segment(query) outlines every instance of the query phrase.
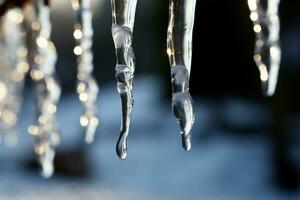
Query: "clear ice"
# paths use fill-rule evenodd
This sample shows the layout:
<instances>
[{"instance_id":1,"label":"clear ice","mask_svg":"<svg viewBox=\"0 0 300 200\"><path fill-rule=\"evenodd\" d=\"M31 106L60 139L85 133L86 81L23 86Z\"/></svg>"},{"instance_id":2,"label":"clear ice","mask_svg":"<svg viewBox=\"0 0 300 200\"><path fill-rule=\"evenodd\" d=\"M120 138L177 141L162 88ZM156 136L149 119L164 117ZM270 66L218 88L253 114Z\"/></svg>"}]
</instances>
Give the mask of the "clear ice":
<instances>
[{"instance_id":1,"label":"clear ice","mask_svg":"<svg viewBox=\"0 0 300 200\"><path fill-rule=\"evenodd\" d=\"M111 0L112 10L112 35L115 47L116 53L117 63L115 69L115 73L117 81L117 88L121 98L122 110L122 117L120 135L117 144L116 148L117 154L120 159L125 159L127 155L127 139L129 131L130 122L130 118L133 106L134 101L132 92L133 88L133 82L135 67L135 58L133 49L132 45L133 39L133 32L137 0Z\"/></svg>"},{"instance_id":2,"label":"clear ice","mask_svg":"<svg viewBox=\"0 0 300 200\"><path fill-rule=\"evenodd\" d=\"M38 111L36 123L28 128L29 133L33 135L35 139L35 152L39 157L39 161L42 167L42 175L46 178L50 177L54 171L53 163L55 154L55 147L60 143L60 136L58 132L57 120L56 118L57 106L60 96L61 90L55 78L55 66L57 58L56 48L50 38L51 36L50 7L45 4L44 0L33 0L33 8L27 8L27 19L32 32L30 39L33 45L30 48L30 52L29 57L31 65L31 69L30 74L36 86L36 93L37 97Z\"/></svg>"},{"instance_id":3,"label":"clear ice","mask_svg":"<svg viewBox=\"0 0 300 200\"><path fill-rule=\"evenodd\" d=\"M192 45L194 21L196 2L196 0L169 0L169 21L167 39L167 51L171 68L172 96L172 106L173 112L181 128L182 144L183 148L187 151L191 149L191 131L195 118L193 106L193 101L189 92L189 82L191 70L192 49Z\"/></svg>"},{"instance_id":4,"label":"clear ice","mask_svg":"<svg viewBox=\"0 0 300 200\"><path fill-rule=\"evenodd\" d=\"M24 78L29 70L29 65L27 59L26 36L24 23L24 16L21 9L15 8L7 11L5 15L1 17L0 27L0 59L1 65L0 72L0 114L1 141L8 146L15 146L17 142L16 125L21 104L22 104L22 94L24 82Z\"/></svg>"},{"instance_id":5,"label":"clear ice","mask_svg":"<svg viewBox=\"0 0 300 200\"><path fill-rule=\"evenodd\" d=\"M280 0L248 0L248 5L251 12L250 18L253 22L253 29L255 33L256 37L254 55L254 60L260 72L260 78L262 82L262 86L263 92L266 96L272 96L275 92L277 84L280 65L281 59L280 36L280 23L278 10L280 2Z\"/></svg>"},{"instance_id":6,"label":"clear ice","mask_svg":"<svg viewBox=\"0 0 300 200\"><path fill-rule=\"evenodd\" d=\"M93 64L92 41L93 34L92 21L91 0L71 0L72 6L76 14L76 23L75 21L73 36L76 41L76 45L74 49L74 53L77 57L78 68L78 72L77 76L78 80L77 87L77 91L80 100L84 106L84 114L80 118L80 123L82 127L85 127L85 141L88 143L92 143L94 139L94 136L98 126L99 122L98 118L96 114L96 103L99 90L98 86L92 73L94 68Z\"/></svg>"}]
</instances>

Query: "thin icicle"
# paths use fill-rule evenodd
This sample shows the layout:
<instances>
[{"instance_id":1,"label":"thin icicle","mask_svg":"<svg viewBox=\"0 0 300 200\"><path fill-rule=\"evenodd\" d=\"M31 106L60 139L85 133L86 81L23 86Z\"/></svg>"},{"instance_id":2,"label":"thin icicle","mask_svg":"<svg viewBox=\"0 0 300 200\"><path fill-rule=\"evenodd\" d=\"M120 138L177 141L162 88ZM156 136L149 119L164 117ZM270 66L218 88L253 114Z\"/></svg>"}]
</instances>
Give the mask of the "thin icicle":
<instances>
[{"instance_id":1,"label":"thin icicle","mask_svg":"<svg viewBox=\"0 0 300 200\"><path fill-rule=\"evenodd\" d=\"M189 81L191 69L192 47L192 43L194 20L196 0L169 0L169 21L167 43L167 51L171 67L172 89L172 104L173 112L177 119L181 129L182 143L183 148L187 151L191 149L191 132L194 121L194 115L193 102L189 90Z\"/></svg>"},{"instance_id":2,"label":"thin icicle","mask_svg":"<svg viewBox=\"0 0 300 200\"><path fill-rule=\"evenodd\" d=\"M96 106L96 102L99 90L98 86L92 74L94 68L93 63L92 42L93 33L92 22L91 0L71 0L72 6L76 13L76 22L74 26L74 31L73 35L77 43L74 49L74 53L77 57L78 66L78 70L77 79L78 77L77 92L78 92L80 101L84 104L84 114L80 118L80 122L81 126L85 127L85 141L88 143L92 143L94 139L94 136L98 126L99 122L98 118L95 113L97 108Z\"/></svg>"},{"instance_id":3,"label":"thin icicle","mask_svg":"<svg viewBox=\"0 0 300 200\"><path fill-rule=\"evenodd\" d=\"M280 25L278 9L281 0L248 0L248 5L251 12L250 18L253 22L253 28L256 35L256 38L254 54L254 59L259 69L260 73L260 78L262 82L262 86L263 92L266 96L272 96L275 92L278 80L278 76L280 65L281 59L280 36Z\"/></svg>"},{"instance_id":4,"label":"thin icicle","mask_svg":"<svg viewBox=\"0 0 300 200\"><path fill-rule=\"evenodd\" d=\"M117 153L120 159L125 159L127 155L127 139L129 130L130 122L130 117L134 102L132 93L133 87L133 80L135 68L135 58L133 49L132 45L133 39L133 31L134 25L137 0L111 0L112 8L112 35L114 42L116 51L117 63L115 69L116 76L117 80L117 87L121 98L122 108L122 120L120 134L116 147Z\"/></svg>"},{"instance_id":5,"label":"thin icicle","mask_svg":"<svg viewBox=\"0 0 300 200\"><path fill-rule=\"evenodd\" d=\"M47 178L53 174L54 170L53 162L55 154L55 147L59 144L60 138L58 131L56 116L57 104L60 97L61 90L55 78L55 66L57 58L56 49L50 38L51 34L50 9L49 5L45 4L45 0L33 0L34 12L36 15L30 25L32 29L32 39L33 45L30 56L32 68L30 74L36 85L36 90L38 109L37 119L36 123L28 128L29 133L33 135L36 138L35 151L39 157L39 161L42 167L42 175Z\"/></svg>"},{"instance_id":6,"label":"thin icicle","mask_svg":"<svg viewBox=\"0 0 300 200\"><path fill-rule=\"evenodd\" d=\"M0 60L1 64L0 83L0 114L1 139L7 146L15 146L17 142L17 135L15 126L18 120L18 116L22 100L22 94L24 82L24 78L29 70L29 65L27 61L27 49L25 44L26 36L23 23L24 19L23 13L20 9L14 8L16 9L10 9L5 15L1 17L0 40Z\"/></svg>"}]
</instances>

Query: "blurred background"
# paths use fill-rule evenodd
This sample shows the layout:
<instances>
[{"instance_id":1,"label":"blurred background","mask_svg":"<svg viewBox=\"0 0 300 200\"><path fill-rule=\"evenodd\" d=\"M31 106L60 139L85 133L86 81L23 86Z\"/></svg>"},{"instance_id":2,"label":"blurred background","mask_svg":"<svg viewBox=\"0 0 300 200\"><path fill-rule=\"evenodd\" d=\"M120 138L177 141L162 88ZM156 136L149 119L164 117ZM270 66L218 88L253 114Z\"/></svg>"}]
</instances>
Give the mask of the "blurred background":
<instances>
[{"instance_id":1,"label":"blurred background","mask_svg":"<svg viewBox=\"0 0 300 200\"><path fill-rule=\"evenodd\" d=\"M129 140L129 154L127 160L121 162L115 154L115 143L119 133L121 109L114 78L115 55L110 31L111 23L110 1L104 0L94 1L94 51L95 75L100 86L98 108L100 124L94 145L86 145L83 141L83 131L78 123L82 108L75 91L76 73L76 61L73 52L74 42L72 38L74 15L69 1L53 0L53 39L57 47L59 57L57 65L57 73L63 89L63 94L58 109L62 139L55 161L56 173L49 181L40 177L32 148L33 141L26 128L34 121L35 104L32 82L27 81L19 126L19 145L13 149L1 146L0 155L0 199L46 199L65 199L146 200L150 199L169 200L251 200L255 199L272 200L299 199L300 171L300 50L300 0L282 0L280 10L282 29L281 33L283 57L277 93L274 97L268 98L262 96L258 70L253 61L254 36L247 1L225 0L199 0L197 4L194 37L194 53L190 88L195 100L196 119L193 131L193 148L189 153L182 151L178 124L171 113L170 73L166 50L166 35L168 16L168 1L154 0L140 0L137 7L134 44L136 56L135 103Z\"/></svg>"}]
</instances>

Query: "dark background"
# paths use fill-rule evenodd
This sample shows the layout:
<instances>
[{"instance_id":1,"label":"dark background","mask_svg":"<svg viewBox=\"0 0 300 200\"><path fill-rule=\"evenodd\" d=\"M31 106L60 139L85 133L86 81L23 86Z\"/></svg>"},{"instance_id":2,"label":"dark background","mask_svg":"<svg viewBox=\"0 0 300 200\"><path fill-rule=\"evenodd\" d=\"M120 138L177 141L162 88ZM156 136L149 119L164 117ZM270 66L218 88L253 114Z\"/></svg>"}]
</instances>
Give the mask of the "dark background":
<instances>
[{"instance_id":1,"label":"dark background","mask_svg":"<svg viewBox=\"0 0 300 200\"><path fill-rule=\"evenodd\" d=\"M60 193L59 186L67 185L65 198L71 198L73 192L86 198L95 199L102 195L107 199L113 199L123 195L123 190L137 195L137 199L176 199L299 199L300 123L300 88L300 0L282 0L280 5L282 60L278 87L275 95L269 98L262 96L258 70L253 60L254 36L250 14L246 1L230 0L201 0L197 2L194 36L193 60L190 89L194 97L197 116L193 134L193 150L187 154L181 151L178 127L170 111L170 73L166 50L166 37L168 18L168 1L154 0L140 0L138 3L134 36L134 45L136 57L136 76L135 88L136 103L133 113L132 127L129 140L129 159L123 162L118 161L114 153L114 145L118 134L120 110L114 76L115 57L110 30L111 22L110 1L94 1L94 51L95 75L100 87L99 103L100 125L95 144L88 146L83 144L78 120L81 108L74 91L76 80L76 60L72 50L74 46L72 35L74 16L69 3L58 0L53 0L53 37L58 53L57 74L63 89L63 93L59 113L61 121L63 140L56 159L56 175L49 181L42 181L36 174L36 165L31 163L34 158L29 144L21 146L29 152L21 159L17 155L18 151L12 153L26 169L19 175L7 175L22 183L19 177L34 178L26 190L21 185L16 188L29 193L36 187L44 191L52 190ZM23 116L29 116L27 110L34 111L32 97L32 84L30 80L26 89ZM21 138L29 138L25 131L29 121L23 120L21 127ZM135 199L126 195L123 199ZM14 173L5 168L4 172ZM3 181L4 186L10 181ZM32 192L39 198L39 193Z\"/></svg>"}]
</instances>

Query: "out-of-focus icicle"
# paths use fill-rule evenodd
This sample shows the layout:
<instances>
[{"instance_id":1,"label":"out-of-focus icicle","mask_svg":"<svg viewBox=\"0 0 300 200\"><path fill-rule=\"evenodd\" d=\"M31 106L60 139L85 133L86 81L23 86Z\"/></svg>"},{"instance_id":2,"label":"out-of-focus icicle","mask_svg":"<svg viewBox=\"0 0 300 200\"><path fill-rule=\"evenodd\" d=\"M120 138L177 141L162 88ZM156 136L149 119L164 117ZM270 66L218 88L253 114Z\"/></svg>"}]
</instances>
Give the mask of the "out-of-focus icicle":
<instances>
[{"instance_id":1,"label":"out-of-focus icicle","mask_svg":"<svg viewBox=\"0 0 300 200\"><path fill-rule=\"evenodd\" d=\"M29 133L35 137L36 142L35 147L35 151L39 157L39 161L42 167L42 175L47 178L53 174L54 170L53 162L55 154L55 147L59 144L60 138L58 131L56 116L57 104L60 97L61 90L55 78L55 66L57 58L56 49L50 38L51 34L50 9L49 5L45 4L46 1L42 0L33 0L34 11L35 15L30 24L32 31L32 40L33 46L30 53L31 65L32 68L30 74L36 85L36 90L38 109L37 119L36 123L28 128Z\"/></svg>"},{"instance_id":2,"label":"out-of-focus icicle","mask_svg":"<svg viewBox=\"0 0 300 200\"><path fill-rule=\"evenodd\" d=\"M78 66L78 70L77 79L78 77L77 92L78 92L80 101L84 104L84 114L80 118L80 122L81 126L85 127L85 141L89 143L93 142L95 133L98 127L99 121L96 115L96 102L98 94L99 89L95 80L92 74L94 68L93 63L92 42L93 33L92 22L91 0L71 0L72 6L76 13L76 22L74 26L74 31L73 35L77 43L74 49L74 53L77 57Z\"/></svg>"},{"instance_id":3,"label":"out-of-focus icicle","mask_svg":"<svg viewBox=\"0 0 300 200\"><path fill-rule=\"evenodd\" d=\"M26 39L26 35L23 22L24 18L22 11L16 8L15 9L11 9L1 18L0 39L0 60L1 64L0 73L0 115L1 139L7 146L16 146L17 138L15 126L18 120L18 116L22 100L22 95L24 80L24 78L29 70L29 65L27 61L27 49L25 43Z\"/></svg>"},{"instance_id":4,"label":"out-of-focus icicle","mask_svg":"<svg viewBox=\"0 0 300 200\"><path fill-rule=\"evenodd\" d=\"M172 90L172 104L173 112L179 123L181 130L182 142L183 148L187 151L191 149L191 132L194 121L194 115L193 102L189 90L189 82L191 69L192 49L192 43L196 0L169 0L169 22L167 40L167 53L169 57L169 61L171 66Z\"/></svg>"},{"instance_id":5,"label":"out-of-focus icicle","mask_svg":"<svg viewBox=\"0 0 300 200\"><path fill-rule=\"evenodd\" d=\"M133 31L134 25L137 0L111 0L112 8L112 35L114 42L116 51L117 63L115 68L115 72L117 80L117 88L121 98L122 108L122 118L120 134L116 147L117 153L120 159L125 159L127 155L127 139L129 131L130 121L130 117L132 110L134 101L132 92L133 88L133 82L135 67L135 58L133 49L132 45L133 41Z\"/></svg>"},{"instance_id":6,"label":"out-of-focus icicle","mask_svg":"<svg viewBox=\"0 0 300 200\"><path fill-rule=\"evenodd\" d=\"M281 59L280 36L280 23L278 11L280 0L248 0L248 5L251 12L250 17L254 24L253 28L256 35L256 38L254 54L254 60L256 63L260 72L260 78L262 82L262 86L263 92L266 96L272 96L275 92L277 84L280 65Z\"/></svg>"}]
</instances>

